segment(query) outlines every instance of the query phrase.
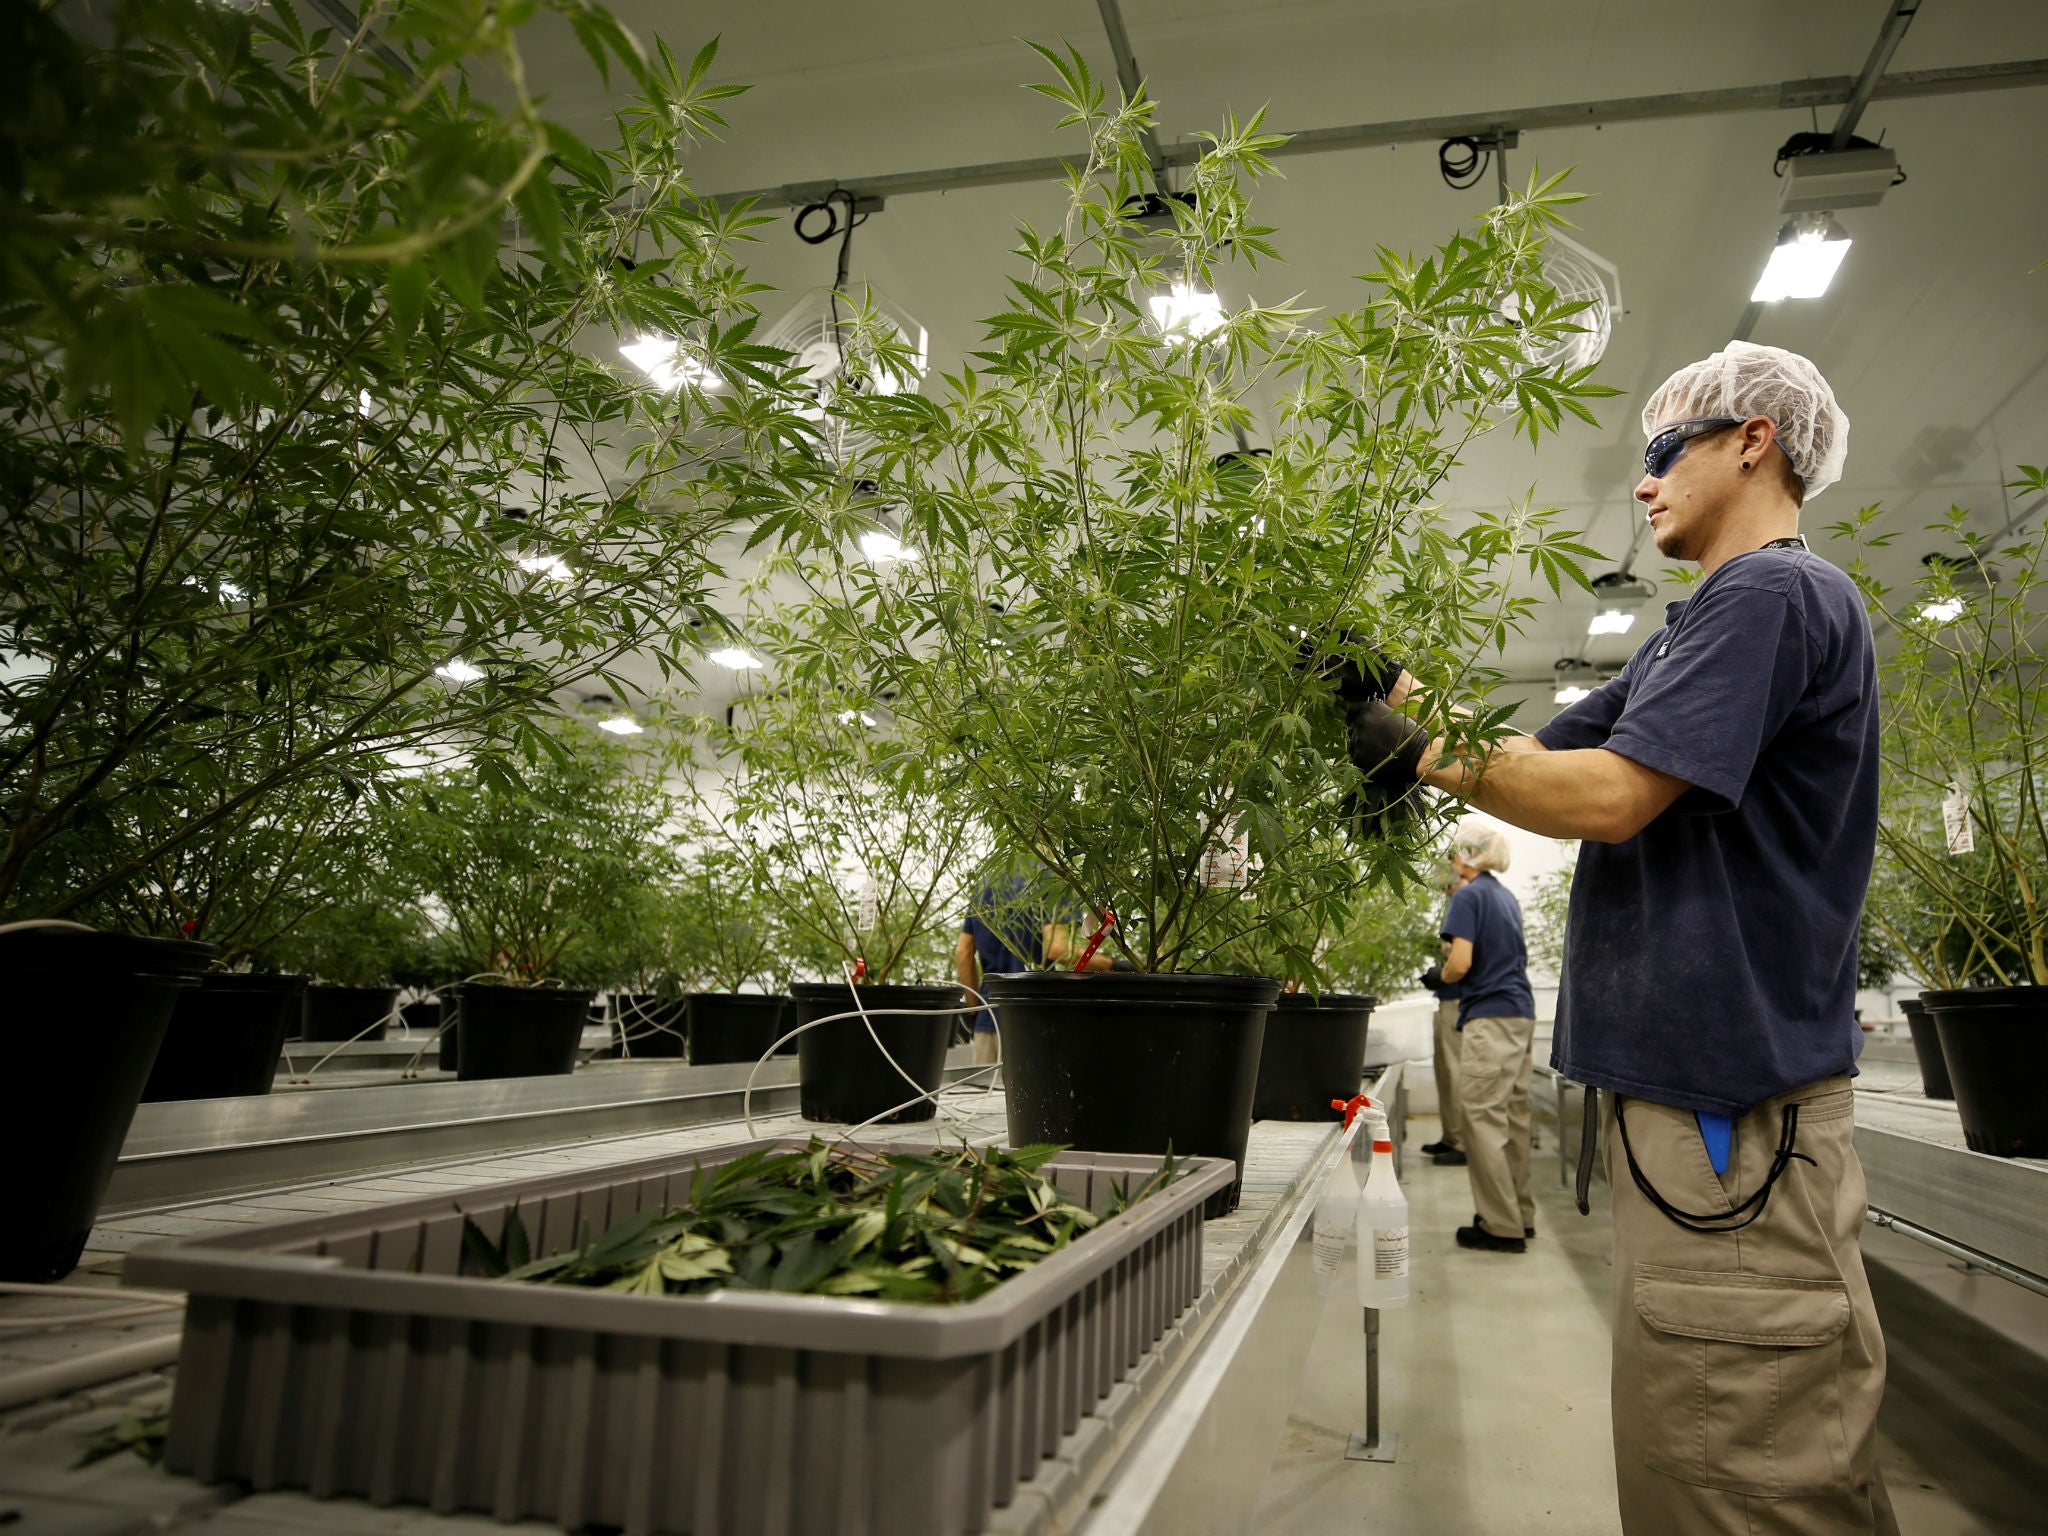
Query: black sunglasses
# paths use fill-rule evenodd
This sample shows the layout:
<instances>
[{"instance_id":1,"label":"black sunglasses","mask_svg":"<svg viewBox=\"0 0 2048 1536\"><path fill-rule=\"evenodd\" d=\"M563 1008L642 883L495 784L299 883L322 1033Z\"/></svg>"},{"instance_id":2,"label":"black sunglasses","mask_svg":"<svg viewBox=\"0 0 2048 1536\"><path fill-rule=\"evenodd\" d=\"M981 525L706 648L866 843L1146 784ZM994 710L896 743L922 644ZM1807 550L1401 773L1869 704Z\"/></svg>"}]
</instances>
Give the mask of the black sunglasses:
<instances>
[{"instance_id":1,"label":"black sunglasses","mask_svg":"<svg viewBox=\"0 0 2048 1536\"><path fill-rule=\"evenodd\" d=\"M1646 474L1654 478L1662 478L1681 455L1689 442L1693 439L1742 424L1743 418L1713 416L1682 420L1664 429L1651 438L1645 448L1643 460Z\"/></svg>"}]
</instances>

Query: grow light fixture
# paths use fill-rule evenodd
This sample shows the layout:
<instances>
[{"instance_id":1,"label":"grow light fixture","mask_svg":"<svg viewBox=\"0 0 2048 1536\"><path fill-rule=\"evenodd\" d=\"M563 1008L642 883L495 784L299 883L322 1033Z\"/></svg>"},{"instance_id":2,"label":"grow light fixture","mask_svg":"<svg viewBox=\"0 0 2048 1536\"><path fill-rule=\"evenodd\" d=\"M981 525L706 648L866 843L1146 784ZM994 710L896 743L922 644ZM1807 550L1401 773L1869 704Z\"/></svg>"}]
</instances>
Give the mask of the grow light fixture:
<instances>
[{"instance_id":1,"label":"grow light fixture","mask_svg":"<svg viewBox=\"0 0 2048 1536\"><path fill-rule=\"evenodd\" d=\"M458 685L482 679L485 675L483 670L464 658L456 657L435 669L435 675Z\"/></svg>"},{"instance_id":2,"label":"grow light fixture","mask_svg":"<svg viewBox=\"0 0 2048 1536\"><path fill-rule=\"evenodd\" d=\"M1922 605L1919 612L1921 619L1937 625L1947 625L1961 618L1967 605L1963 598L1956 597L1946 599L1930 601Z\"/></svg>"},{"instance_id":3,"label":"grow light fixture","mask_svg":"<svg viewBox=\"0 0 2048 1536\"><path fill-rule=\"evenodd\" d=\"M521 571L540 576L546 580L558 583L566 583L574 580L574 570L559 556L545 555L525 555L516 557L515 563Z\"/></svg>"},{"instance_id":4,"label":"grow light fixture","mask_svg":"<svg viewBox=\"0 0 2048 1536\"><path fill-rule=\"evenodd\" d=\"M1635 615L1620 608L1611 608L1596 613L1589 622L1588 632L1589 636L1627 633L1634 623Z\"/></svg>"},{"instance_id":5,"label":"grow light fixture","mask_svg":"<svg viewBox=\"0 0 2048 1536\"><path fill-rule=\"evenodd\" d=\"M1554 696L1554 702L1559 705L1571 705L1590 696L1592 689L1577 685L1568 685L1557 690Z\"/></svg>"},{"instance_id":6,"label":"grow light fixture","mask_svg":"<svg viewBox=\"0 0 2048 1536\"><path fill-rule=\"evenodd\" d=\"M1165 340L1172 346L1203 339L1223 326L1225 317L1221 300L1215 293L1190 280L1184 279L1171 284L1168 290L1149 297L1148 307Z\"/></svg>"},{"instance_id":7,"label":"grow light fixture","mask_svg":"<svg viewBox=\"0 0 2048 1536\"><path fill-rule=\"evenodd\" d=\"M736 647L726 647L709 653L708 659L717 665L736 671L759 669L765 665L763 661L744 649Z\"/></svg>"},{"instance_id":8,"label":"grow light fixture","mask_svg":"<svg viewBox=\"0 0 2048 1536\"><path fill-rule=\"evenodd\" d=\"M1770 303L1789 298L1817 298L1824 295L1852 242L1840 225L1826 211L1796 215L1785 223L1765 269L1751 295L1752 303Z\"/></svg>"},{"instance_id":9,"label":"grow light fixture","mask_svg":"<svg viewBox=\"0 0 2048 1536\"><path fill-rule=\"evenodd\" d=\"M896 563L914 563L921 558L918 552L886 531L876 530L861 534L858 543L863 557L871 564L884 567Z\"/></svg>"},{"instance_id":10,"label":"grow light fixture","mask_svg":"<svg viewBox=\"0 0 2048 1536\"><path fill-rule=\"evenodd\" d=\"M665 392L674 391L688 385L708 393L724 388L724 380L703 361L687 352L681 340L653 334L621 345L620 354L642 371L656 389Z\"/></svg>"},{"instance_id":11,"label":"grow light fixture","mask_svg":"<svg viewBox=\"0 0 2048 1536\"><path fill-rule=\"evenodd\" d=\"M873 717L864 711L848 710L840 713L838 718L841 723L850 724L857 723L869 728L875 728L877 723Z\"/></svg>"},{"instance_id":12,"label":"grow light fixture","mask_svg":"<svg viewBox=\"0 0 2048 1536\"><path fill-rule=\"evenodd\" d=\"M610 734L623 737L642 734L645 728L636 720L629 715L620 714L597 722L597 728Z\"/></svg>"}]
</instances>

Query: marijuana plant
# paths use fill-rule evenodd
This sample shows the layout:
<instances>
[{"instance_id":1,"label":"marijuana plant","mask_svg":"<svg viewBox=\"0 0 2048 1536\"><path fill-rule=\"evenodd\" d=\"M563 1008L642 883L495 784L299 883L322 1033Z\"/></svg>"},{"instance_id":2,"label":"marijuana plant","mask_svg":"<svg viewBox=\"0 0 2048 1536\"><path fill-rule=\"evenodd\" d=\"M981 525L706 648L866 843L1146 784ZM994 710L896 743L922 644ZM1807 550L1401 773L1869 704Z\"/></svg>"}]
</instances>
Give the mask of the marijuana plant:
<instances>
[{"instance_id":1,"label":"marijuana plant","mask_svg":"<svg viewBox=\"0 0 2048 1536\"><path fill-rule=\"evenodd\" d=\"M1256 115L1213 134L1161 230L1142 147L1154 110L1142 93L1114 104L1079 56L1038 49L1058 78L1039 86L1089 138L1066 180L1067 216L1057 229L1021 228L1007 306L988 320L970 366L926 389L828 393L823 410L849 426L840 458L778 464L746 498L773 579L800 582L808 596L778 638L777 659L790 686L889 708L905 752L948 766L956 818L984 823L999 845L1041 860L1076 910L1116 912L1112 943L1143 970L1202 970L1258 929L1307 914L1311 930L1327 928L1343 895L1416 859L1434 814L1419 790L1361 838L1329 835L1355 818L1362 783L1346 756L1332 677L1374 664L1374 639L1407 664L1456 736L1490 740L1506 730L1481 663L1533 608L1507 588L1515 569L1577 582L1586 548L1539 509L1481 513L1456 529L1434 501L1475 437L1502 426L1536 439L1608 389L1530 361L1575 320L1540 275L1543 236L1576 197L1542 179L1419 262L1381 249L1358 304L1318 320L1293 302L1224 304L1215 288L1259 281L1275 250L1248 197L1278 143ZM912 377L900 340L851 298L846 341L872 374ZM1252 400L1277 394L1268 434ZM1257 431L1269 447L1232 450Z\"/></svg>"}]
</instances>

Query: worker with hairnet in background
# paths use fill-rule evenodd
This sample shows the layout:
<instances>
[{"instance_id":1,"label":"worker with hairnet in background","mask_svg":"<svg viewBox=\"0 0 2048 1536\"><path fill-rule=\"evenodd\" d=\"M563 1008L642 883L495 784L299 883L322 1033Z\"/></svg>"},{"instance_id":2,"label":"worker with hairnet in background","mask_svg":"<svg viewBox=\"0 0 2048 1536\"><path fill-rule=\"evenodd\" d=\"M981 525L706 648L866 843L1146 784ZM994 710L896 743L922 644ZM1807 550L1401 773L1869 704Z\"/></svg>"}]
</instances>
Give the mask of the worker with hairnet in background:
<instances>
[{"instance_id":1,"label":"worker with hairnet in background","mask_svg":"<svg viewBox=\"0 0 2048 1536\"><path fill-rule=\"evenodd\" d=\"M1451 897L1440 935L1451 947L1440 969L1443 980L1459 985L1457 1100L1464 1120L1465 1156L1476 1209L1472 1226L1457 1228L1456 1241L1463 1248L1520 1254L1534 1233L1529 1090L1535 1021L1520 908L1516 898L1494 876L1509 867L1509 848L1499 827L1468 817L1454 829L1450 856L1463 883Z\"/></svg>"},{"instance_id":2,"label":"worker with hairnet in background","mask_svg":"<svg viewBox=\"0 0 2048 1536\"><path fill-rule=\"evenodd\" d=\"M1460 1036L1458 1032L1461 986L1443 979L1441 962L1431 965L1418 980L1437 999L1432 1028L1433 1077L1439 1105L1440 1129L1438 1141L1424 1144L1421 1150L1437 1165L1460 1166L1466 1165L1464 1120L1459 1106L1457 1078ZM1432 875L1430 883L1449 898L1467 882L1456 863L1447 857Z\"/></svg>"},{"instance_id":3,"label":"worker with hairnet in background","mask_svg":"<svg viewBox=\"0 0 2048 1536\"><path fill-rule=\"evenodd\" d=\"M1857 931L1878 829L1878 703L1872 637L1861 596L1849 576L1808 550L1798 530L1802 505L1841 478L1850 423L1812 361L1777 348L1734 342L1669 377L1642 410L1645 473L1635 489L1660 554L1699 566L1702 578L1616 676L1531 736L1457 752L1384 702L1361 703L1349 724L1353 759L1382 788L1426 781L1517 827L1583 841L1573 883L1552 1064L1588 1088L1580 1209L1598 1143L1606 1143L1614 1235L1612 1424L1622 1527L1631 1536L1891 1534L1898 1528L1878 1465L1875 1426L1884 1388L1885 1346L1859 1247L1867 1191L1853 1142Z\"/></svg>"}]
</instances>

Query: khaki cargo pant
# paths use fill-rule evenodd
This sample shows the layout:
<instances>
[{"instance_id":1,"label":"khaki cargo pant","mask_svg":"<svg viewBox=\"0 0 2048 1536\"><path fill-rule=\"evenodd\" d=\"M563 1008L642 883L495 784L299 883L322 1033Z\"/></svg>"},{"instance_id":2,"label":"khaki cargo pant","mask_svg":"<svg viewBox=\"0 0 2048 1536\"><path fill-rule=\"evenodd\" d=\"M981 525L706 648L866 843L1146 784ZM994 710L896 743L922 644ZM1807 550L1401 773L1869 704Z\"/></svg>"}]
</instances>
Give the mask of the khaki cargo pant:
<instances>
[{"instance_id":1,"label":"khaki cargo pant","mask_svg":"<svg viewBox=\"0 0 2048 1536\"><path fill-rule=\"evenodd\" d=\"M1852 1144L1853 1098L1848 1079L1834 1077L1765 1101L1738 1120L1727 1175L1714 1174L1692 1112L1630 1098L1622 1104L1637 1166L1668 1204L1697 1215L1730 1210L1764 1182L1778 1146L1783 1105L1799 1104L1796 1150L1815 1162L1791 1161L1756 1222L1737 1232L1705 1234L1687 1230L1661 1213L1635 1184L1616 1131L1612 1096L1603 1096L1601 1122L1613 1195L1614 1257L1613 1429L1622 1526L1629 1536L1895 1536L1897 1527L1876 1461L1875 1421L1884 1385L1884 1343L1860 1255L1867 1187Z\"/></svg>"},{"instance_id":2,"label":"khaki cargo pant","mask_svg":"<svg viewBox=\"0 0 2048 1536\"><path fill-rule=\"evenodd\" d=\"M1435 1011L1433 1053L1435 1085L1440 1108L1441 1126L1440 1141L1448 1147L1461 1151L1465 1149L1465 1127L1458 1095L1458 1075L1461 1036L1457 1029L1458 1000L1454 998L1440 1001Z\"/></svg>"},{"instance_id":3,"label":"khaki cargo pant","mask_svg":"<svg viewBox=\"0 0 2048 1536\"><path fill-rule=\"evenodd\" d=\"M1476 1211L1485 1230L1497 1236L1521 1238L1525 1228L1534 1226L1535 1208L1530 1184L1531 1121L1529 1097L1534 1018L1468 1018L1463 1030L1459 1053L1458 1095L1464 1122L1469 1175Z\"/></svg>"}]
</instances>

